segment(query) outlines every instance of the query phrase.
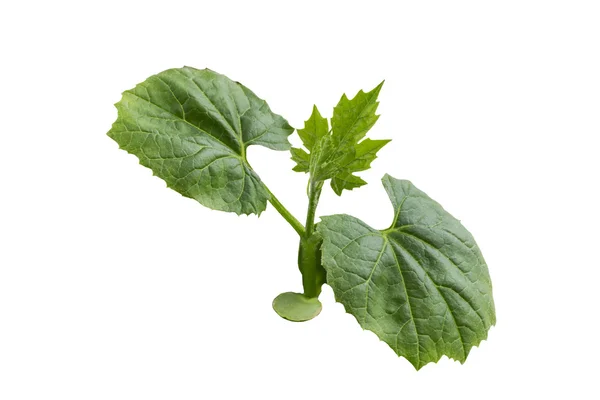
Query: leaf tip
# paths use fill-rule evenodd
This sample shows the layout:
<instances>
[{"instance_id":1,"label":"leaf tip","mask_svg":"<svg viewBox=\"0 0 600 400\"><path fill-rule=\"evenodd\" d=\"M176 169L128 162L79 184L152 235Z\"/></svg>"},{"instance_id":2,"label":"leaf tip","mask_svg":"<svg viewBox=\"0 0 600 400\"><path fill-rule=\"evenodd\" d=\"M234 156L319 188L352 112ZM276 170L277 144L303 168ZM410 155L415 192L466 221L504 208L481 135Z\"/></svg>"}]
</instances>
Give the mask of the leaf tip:
<instances>
[{"instance_id":1,"label":"leaf tip","mask_svg":"<svg viewBox=\"0 0 600 400\"><path fill-rule=\"evenodd\" d=\"M368 94L373 94L377 96L380 92L385 82L385 79L384 79L376 86L370 91L369 90Z\"/></svg>"},{"instance_id":2,"label":"leaf tip","mask_svg":"<svg viewBox=\"0 0 600 400\"><path fill-rule=\"evenodd\" d=\"M386 173L385 173L381 180L383 180L382 181L384 185L388 182L390 182L395 179L390 174Z\"/></svg>"}]
</instances>

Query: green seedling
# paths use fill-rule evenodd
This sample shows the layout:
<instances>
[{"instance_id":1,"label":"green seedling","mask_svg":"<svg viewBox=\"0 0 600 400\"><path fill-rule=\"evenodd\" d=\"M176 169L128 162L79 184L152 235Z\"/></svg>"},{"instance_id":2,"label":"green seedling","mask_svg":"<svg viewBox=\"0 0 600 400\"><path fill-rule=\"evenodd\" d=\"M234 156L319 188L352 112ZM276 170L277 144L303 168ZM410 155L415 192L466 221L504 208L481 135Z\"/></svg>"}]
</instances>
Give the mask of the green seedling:
<instances>
[{"instance_id":1,"label":"green seedling","mask_svg":"<svg viewBox=\"0 0 600 400\"><path fill-rule=\"evenodd\" d=\"M352 100L344 95L334 109L330 120L323 117L315 106L303 128L296 130L305 148L292 148L287 138L295 131L284 118L272 112L267 103L243 85L213 71L186 67L163 71L125 92L117 105L118 117L108 134L121 148L134 155L170 188L212 209L243 214L262 214L269 202L299 235L298 265L302 276L303 293L284 293L274 298L273 307L280 316L291 321L307 321L317 316L323 307L318 298L324 283L332 288L336 298L363 328L373 332L399 355L405 357L418 369L430 362L437 362L444 355L464 363L471 349L487 337L489 328L495 324L495 311L488 268L474 239L460 222L410 182L385 175L381 181L395 210L389 227L380 231L349 215L324 216L318 224L315 217L320 195L327 180L337 196L367 183L355 173L369 169L379 150L390 141L364 138L377 120L378 98L383 82L368 92L360 91ZM246 150L250 145L260 145L274 150L291 151L295 171L308 174L308 208L306 221L303 225L279 201L247 161Z\"/></svg>"}]
</instances>

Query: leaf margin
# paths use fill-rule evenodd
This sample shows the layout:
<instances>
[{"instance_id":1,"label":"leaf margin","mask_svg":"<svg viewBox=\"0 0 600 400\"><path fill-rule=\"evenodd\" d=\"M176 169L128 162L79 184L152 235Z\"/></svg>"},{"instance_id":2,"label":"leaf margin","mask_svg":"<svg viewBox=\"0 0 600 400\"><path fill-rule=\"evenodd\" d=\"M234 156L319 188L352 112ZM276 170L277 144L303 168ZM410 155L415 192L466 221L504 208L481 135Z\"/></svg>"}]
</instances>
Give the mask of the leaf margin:
<instances>
[{"instance_id":1,"label":"leaf margin","mask_svg":"<svg viewBox=\"0 0 600 400\"><path fill-rule=\"evenodd\" d=\"M491 281L485 260L483 266L487 275L490 293L491 309L490 321L489 325L485 327L483 332L478 338L468 345L468 349L465 349L464 357L456 357L441 353L433 359L423 362L418 358L415 360L404 354L399 353L390 343L386 341L382 335L368 326L365 321L361 321L360 317L353 312L351 307L342 300L339 291L335 289L329 281L332 274L329 256L326 247L331 245L331 239L326 230L329 221L336 217L347 217L353 219L363 227L371 231L373 235L378 235L386 242L381 250L382 254L389 244L387 234L394 225L398 219L400 212L396 213L396 209L394 209L394 221L390 227L386 229L380 230L373 228L358 218L345 214L338 214L322 217L321 221L318 225L317 230L323 239L322 250L323 257L322 260L323 266L327 272L327 284L333 289L335 300L344 307L345 312L349 314L355 318L363 330L368 330L372 332L377 336L379 340L387 344L399 356L406 358L414 367L417 370L430 363L437 363L444 355L463 364L466 360L471 349L479 346L482 342L488 338L490 328L496 324L496 315L492 292L492 286ZM392 194L389 190L393 181L405 183L417 190L439 206L449 217L454 218L465 231L472 237L465 227L440 205L413 185L410 181L396 179L387 174L381 179L393 205ZM379 261L376 262L371 273L373 273ZM478 249L477 243L473 242Z\"/></svg>"}]
</instances>

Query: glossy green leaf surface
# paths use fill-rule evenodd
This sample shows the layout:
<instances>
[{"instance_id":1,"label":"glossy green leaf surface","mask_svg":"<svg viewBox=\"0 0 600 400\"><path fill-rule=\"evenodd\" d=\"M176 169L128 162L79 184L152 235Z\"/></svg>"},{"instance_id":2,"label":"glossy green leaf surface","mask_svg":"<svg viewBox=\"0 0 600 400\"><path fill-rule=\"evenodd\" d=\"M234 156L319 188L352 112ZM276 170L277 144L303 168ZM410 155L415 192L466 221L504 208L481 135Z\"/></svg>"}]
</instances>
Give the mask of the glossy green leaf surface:
<instances>
[{"instance_id":1,"label":"glossy green leaf surface","mask_svg":"<svg viewBox=\"0 0 600 400\"><path fill-rule=\"evenodd\" d=\"M355 217L344 215L324 216L317 230L323 236L322 261L327 273L327 282L333 289L337 300L343 304L347 312L355 316L362 328L372 331L399 355L405 357L418 369L430 362L437 362L443 355L464 362L472 348L487 338L488 329L496 322L491 282L486 263L474 239L461 223L425 194L408 181L395 179L386 174L382 181L395 210L390 229L376 230Z\"/></svg>"},{"instance_id":2,"label":"glossy green leaf surface","mask_svg":"<svg viewBox=\"0 0 600 400\"><path fill-rule=\"evenodd\" d=\"M268 105L245 86L213 71L185 67L164 71L149 78L132 89L124 92L121 100L117 103L118 117L108 134L123 149L139 158L141 164L152 169L153 173L164 180L168 186L185 196L196 200L209 208L241 214L259 214L265 209L269 194L258 176L246 161L246 148L251 145L261 145L274 150L286 150L290 148L288 137L294 130L286 120L271 111Z\"/></svg>"},{"instance_id":3,"label":"glossy green leaf surface","mask_svg":"<svg viewBox=\"0 0 600 400\"><path fill-rule=\"evenodd\" d=\"M324 181L331 178L331 185L335 193L340 195L344 189L349 190L365 185L365 181L353 173L368 169L375 158L377 153L390 140L381 140L363 139L378 119L376 112L379 103L377 99L383 83L368 92L361 91L351 100L345 94L334 109L330 130L328 120L323 117L315 106L303 129L297 131L305 147L310 153L298 148L292 149L292 158L296 163L294 170L300 172L309 172L314 181Z\"/></svg>"}]
</instances>

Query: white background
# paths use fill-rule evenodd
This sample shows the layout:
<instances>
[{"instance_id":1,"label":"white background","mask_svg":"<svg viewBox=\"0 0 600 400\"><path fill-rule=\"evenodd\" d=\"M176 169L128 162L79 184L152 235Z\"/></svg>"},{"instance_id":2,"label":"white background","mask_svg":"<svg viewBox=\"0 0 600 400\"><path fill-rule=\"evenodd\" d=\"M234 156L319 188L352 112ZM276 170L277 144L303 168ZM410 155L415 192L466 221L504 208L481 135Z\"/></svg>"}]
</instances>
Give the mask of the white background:
<instances>
[{"instance_id":1,"label":"white background","mask_svg":"<svg viewBox=\"0 0 600 400\"><path fill-rule=\"evenodd\" d=\"M318 2L212 1L5 2L0 8L1 74L0 177L0 399L412 399L599 398L599 247L600 11L597 1L518 1ZM161 70L185 65L213 69L247 85L296 127L301 127L315 102L327 117L343 92L353 95L386 79L380 98L380 118L369 137L393 139L363 177L371 184L338 197L326 189L318 214L349 213L376 227L388 227L393 211L378 180L386 173L412 181L463 222L477 240L487 260L493 281L498 320L485 342L473 350L464 366L446 358L417 372L345 312L328 287L324 288L322 315L308 323L290 323L279 318L271 309L271 301L279 292L302 290L296 264L296 234L271 207L259 219L212 211L172 191L105 135L115 118L120 93ZM288 153L254 147L249 152L250 161L269 187L299 219L304 220L306 175L292 172Z\"/></svg>"}]
</instances>

